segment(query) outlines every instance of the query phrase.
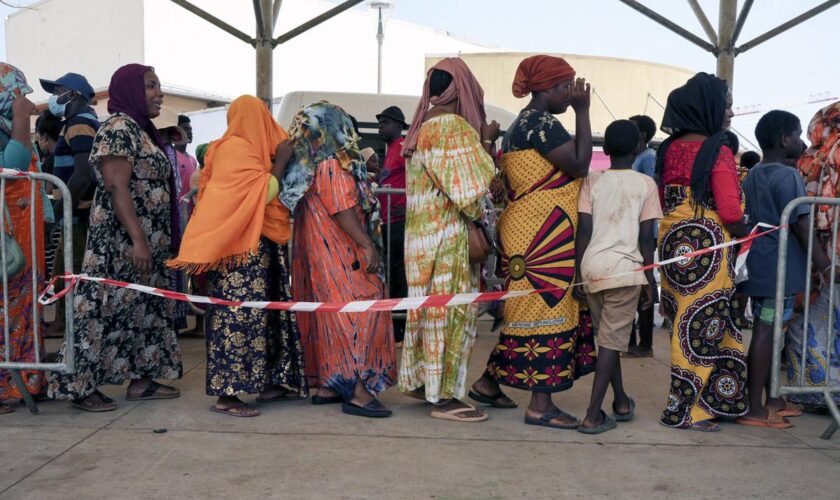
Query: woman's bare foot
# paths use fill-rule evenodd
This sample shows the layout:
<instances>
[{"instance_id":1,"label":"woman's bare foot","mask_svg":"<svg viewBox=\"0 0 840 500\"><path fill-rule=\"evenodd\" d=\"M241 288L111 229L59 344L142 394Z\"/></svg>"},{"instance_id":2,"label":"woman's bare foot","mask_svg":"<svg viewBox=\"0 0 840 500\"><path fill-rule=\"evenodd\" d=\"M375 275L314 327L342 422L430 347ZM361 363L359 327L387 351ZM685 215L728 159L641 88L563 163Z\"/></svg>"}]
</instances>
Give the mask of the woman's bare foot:
<instances>
[{"instance_id":1,"label":"woman's bare foot","mask_svg":"<svg viewBox=\"0 0 840 500\"><path fill-rule=\"evenodd\" d=\"M215 404L211 407L211 411L217 412L236 417L255 417L261 414L260 412L254 408L248 405L235 396L220 396Z\"/></svg>"},{"instance_id":2,"label":"woman's bare foot","mask_svg":"<svg viewBox=\"0 0 840 500\"><path fill-rule=\"evenodd\" d=\"M485 412L459 400L454 398L447 400L443 400L433 405L433 412L447 413L453 410L461 410L465 409L469 411L458 412L457 417L462 418L469 418L467 419L486 417Z\"/></svg>"}]
</instances>

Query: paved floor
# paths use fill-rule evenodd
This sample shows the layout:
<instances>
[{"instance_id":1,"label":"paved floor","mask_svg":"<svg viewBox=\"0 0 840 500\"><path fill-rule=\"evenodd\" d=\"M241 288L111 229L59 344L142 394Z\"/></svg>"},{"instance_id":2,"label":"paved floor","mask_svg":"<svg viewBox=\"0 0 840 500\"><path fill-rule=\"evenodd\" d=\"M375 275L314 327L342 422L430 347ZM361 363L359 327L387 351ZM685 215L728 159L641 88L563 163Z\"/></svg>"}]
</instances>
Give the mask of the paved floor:
<instances>
[{"instance_id":1,"label":"paved floor","mask_svg":"<svg viewBox=\"0 0 840 500\"><path fill-rule=\"evenodd\" d=\"M81 413L60 402L42 403L40 415L32 416L21 406L15 414L0 416L0 498L19 499L114 498L465 498L720 498L836 498L840 466L840 434L830 441L818 439L829 417L807 415L797 419L795 428L782 432L725 424L721 433L711 434L666 429L656 422L668 390L667 334L657 330L654 359L624 361L626 386L638 403L638 419L600 437L523 425L523 410L491 410L491 420L481 424L450 423L429 419L426 405L389 390L382 399L396 412L393 418L377 421L343 415L337 406L314 407L306 400L263 406L261 418L235 419L206 411L213 400L204 395L203 340L183 340L186 376L177 383L184 395L178 400L134 403L124 401L124 388L108 387L105 392L119 399L119 411L102 414ZM558 399L566 409L583 416L592 380L588 377ZM484 321L471 366L471 376L479 375L494 341ZM526 392L508 391L521 407L527 403Z\"/></svg>"}]
</instances>

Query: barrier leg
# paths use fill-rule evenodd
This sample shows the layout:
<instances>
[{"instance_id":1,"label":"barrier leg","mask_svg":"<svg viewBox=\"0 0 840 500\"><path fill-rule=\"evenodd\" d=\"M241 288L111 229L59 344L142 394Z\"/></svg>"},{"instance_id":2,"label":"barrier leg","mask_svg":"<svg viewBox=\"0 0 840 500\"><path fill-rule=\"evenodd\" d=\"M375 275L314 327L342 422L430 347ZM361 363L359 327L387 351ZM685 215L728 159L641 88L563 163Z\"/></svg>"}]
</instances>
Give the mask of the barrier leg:
<instances>
[{"instance_id":1,"label":"barrier leg","mask_svg":"<svg viewBox=\"0 0 840 500\"><path fill-rule=\"evenodd\" d=\"M21 393L24 402L29 410L33 414L39 414L39 410L35 401L31 394L28 391L18 370L9 370L12 380Z\"/></svg>"},{"instance_id":2,"label":"barrier leg","mask_svg":"<svg viewBox=\"0 0 840 500\"><path fill-rule=\"evenodd\" d=\"M840 425L840 413L830 391L827 388L824 392L824 399L831 415L834 420L824 432L821 436L822 439L829 440L838 429L838 425Z\"/></svg>"}]
</instances>

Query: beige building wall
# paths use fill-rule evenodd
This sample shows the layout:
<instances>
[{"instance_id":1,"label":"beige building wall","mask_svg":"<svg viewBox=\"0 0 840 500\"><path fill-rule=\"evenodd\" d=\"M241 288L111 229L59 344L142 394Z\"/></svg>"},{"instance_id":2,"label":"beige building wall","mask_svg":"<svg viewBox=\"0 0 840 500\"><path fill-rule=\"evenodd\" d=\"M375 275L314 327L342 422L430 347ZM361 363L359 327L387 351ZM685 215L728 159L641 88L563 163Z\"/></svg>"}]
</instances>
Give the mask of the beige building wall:
<instances>
[{"instance_id":1,"label":"beige building wall","mask_svg":"<svg viewBox=\"0 0 840 500\"><path fill-rule=\"evenodd\" d=\"M685 83L696 71L649 62L605 57L559 54L554 54L567 60L575 69L578 77L583 77L592 85L593 91L590 113L593 135L601 136L609 123L614 120L638 114L646 114L652 117L659 127L664 109L656 101L664 105L671 90ZM535 54L514 52L501 53L459 54L477 77L484 90L486 102L517 113L527 104L529 98L518 99L513 96L511 88L517 66L523 59ZM559 117L564 126L572 132L575 127L574 111L570 110ZM426 57L427 69L446 56L441 55ZM666 136L659 131L657 137L661 139Z\"/></svg>"}]
</instances>

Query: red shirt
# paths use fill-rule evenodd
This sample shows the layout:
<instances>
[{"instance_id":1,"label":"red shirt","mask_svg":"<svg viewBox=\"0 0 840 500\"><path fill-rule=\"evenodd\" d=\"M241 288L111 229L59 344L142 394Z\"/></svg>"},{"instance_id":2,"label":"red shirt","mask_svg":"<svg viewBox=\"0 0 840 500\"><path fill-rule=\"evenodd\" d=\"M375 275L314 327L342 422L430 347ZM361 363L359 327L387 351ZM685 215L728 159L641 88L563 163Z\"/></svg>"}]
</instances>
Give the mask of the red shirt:
<instances>
[{"instance_id":1,"label":"red shirt","mask_svg":"<svg viewBox=\"0 0 840 500\"><path fill-rule=\"evenodd\" d=\"M402 155L402 147L404 140L402 136L393 141L388 145L386 155L382 167L382 171L380 177L380 187L398 189L406 189L405 159ZM380 207L383 222L396 221L404 220L405 216L406 197L404 194L398 195L391 194L390 197L390 214L388 213L388 195L379 195Z\"/></svg>"},{"instance_id":2,"label":"red shirt","mask_svg":"<svg viewBox=\"0 0 840 500\"><path fill-rule=\"evenodd\" d=\"M725 224L733 224L743 219L741 188L734 156L729 148L724 146L720 150L715 164L712 170L710 184L718 215ZM663 170L663 185L675 185L690 186L691 174L695 158L703 142L697 141L675 140L666 152L665 163Z\"/></svg>"}]
</instances>

